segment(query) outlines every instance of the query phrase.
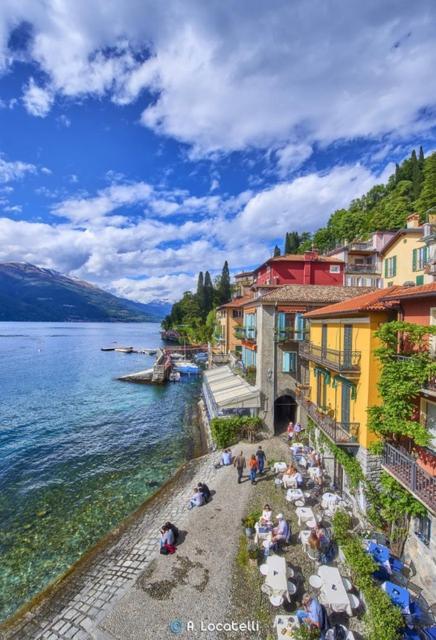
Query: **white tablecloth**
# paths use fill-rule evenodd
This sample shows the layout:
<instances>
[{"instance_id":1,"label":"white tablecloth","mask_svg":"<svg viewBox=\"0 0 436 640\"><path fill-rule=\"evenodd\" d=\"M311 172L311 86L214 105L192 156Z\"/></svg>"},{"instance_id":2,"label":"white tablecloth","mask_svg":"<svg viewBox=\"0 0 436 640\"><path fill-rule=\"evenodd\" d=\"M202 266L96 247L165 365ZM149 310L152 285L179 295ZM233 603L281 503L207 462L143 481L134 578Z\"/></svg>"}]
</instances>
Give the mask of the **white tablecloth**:
<instances>
[{"instance_id":1,"label":"white tablecloth","mask_svg":"<svg viewBox=\"0 0 436 640\"><path fill-rule=\"evenodd\" d=\"M319 576L322 580L322 585L320 590L324 602L336 613L345 612L350 616L352 615L352 611L349 598L342 580L342 578L337 568L323 565L319 568L318 573Z\"/></svg>"},{"instance_id":2,"label":"white tablecloth","mask_svg":"<svg viewBox=\"0 0 436 640\"><path fill-rule=\"evenodd\" d=\"M268 572L265 580L265 584L270 587L274 594L280 595L284 595L288 590L287 580L286 561L284 557L276 555L272 555L267 558L266 564L268 568Z\"/></svg>"},{"instance_id":3,"label":"white tablecloth","mask_svg":"<svg viewBox=\"0 0 436 640\"><path fill-rule=\"evenodd\" d=\"M304 495L302 490L300 489L295 488L293 489L288 489L287 493L286 494L286 500L290 502L295 502L293 501L304 499Z\"/></svg>"},{"instance_id":4,"label":"white tablecloth","mask_svg":"<svg viewBox=\"0 0 436 640\"><path fill-rule=\"evenodd\" d=\"M299 534L299 538L303 546L303 549L306 550L308 546L308 541L310 534L310 530L302 530Z\"/></svg>"},{"instance_id":5,"label":"white tablecloth","mask_svg":"<svg viewBox=\"0 0 436 640\"><path fill-rule=\"evenodd\" d=\"M308 507L298 507L296 510L296 514L298 519L299 525L300 527L302 523L310 521L315 521L316 523L316 518L314 513L312 509Z\"/></svg>"},{"instance_id":6,"label":"white tablecloth","mask_svg":"<svg viewBox=\"0 0 436 640\"><path fill-rule=\"evenodd\" d=\"M310 477L313 481L322 475L322 470L318 467L309 467L308 472L308 473Z\"/></svg>"},{"instance_id":7,"label":"white tablecloth","mask_svg":"<svg viewBox=\"0 0 436 640\"><path fill-rule=\"evenodd\" d=\"M264 532L265 531L260 532L259 529L261 525L258 524L260 523L256 523L255 526L255 531L256 531L254 540L257 545L260 540L262 540L271 539L272 535L271 530Z\"/></svg>"},{"instance_id":8,"label":"white tablecloth","mask_svg":"<svg viewBox=\"0 0 436 640\"><path fill-rule=\"evenodd\" d=\"M287 468L288 466L286 462L276 462L274 465L274 472L276 473L280 473L284 472Z\"/></svg>"},{"instance_id":9,"label":"white tablecloth","mask_svg":"<svg viewBox=\"0 0 436 640\"><path fill-rule=\"evenodd\" d=\"M274 627L276 627L278 640L282 639L289 640L293 638L293 631L301 626L296 615L287 616L285 615L275 616Z\"/></svg>"},{"instance_id":10,"label":"white tablecloth","mask_svg":"<svg viewBox=\"0 0 436 640\"><path fill-rule=\"evenodd\" d=\"M284 474L282 478L283 486L286 488L295 488L298 486L294 477L286 474Z\"/></svg>"},{"instance_id":11,"label":"white tablecloth","mask_svg":"<svg viewBox=\"0 0 436 640\"><path fill-rule=\"evenodd\" d=\"M340 496L336 494L327 492L323 494L321 504L323 509L328 509L332 510L341 500Z\"/></svg>"}]
</instances>

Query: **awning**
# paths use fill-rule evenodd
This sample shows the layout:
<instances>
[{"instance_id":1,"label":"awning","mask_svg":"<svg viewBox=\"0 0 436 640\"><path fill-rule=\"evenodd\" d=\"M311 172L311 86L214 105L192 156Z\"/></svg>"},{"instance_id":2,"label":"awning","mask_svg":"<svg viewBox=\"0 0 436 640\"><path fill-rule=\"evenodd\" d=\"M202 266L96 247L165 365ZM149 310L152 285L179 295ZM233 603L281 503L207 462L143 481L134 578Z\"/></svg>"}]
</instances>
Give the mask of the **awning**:
<instances>
[{"instance_id":1,"label":"awning","mask_svg":"<svg viewBox=\"0 0 436 640\"><path fill-rule=\"evenodd\" d=\"M212 413L216 414L225 409L243 409L247 408L251 409L260 408L260 391L255 387L250 385L241 377L233 373L228 366L224 366L213 369L204 372L204 377L203 394L209 409L213 407L214 411Z\"/></svg>"}]
</instances>

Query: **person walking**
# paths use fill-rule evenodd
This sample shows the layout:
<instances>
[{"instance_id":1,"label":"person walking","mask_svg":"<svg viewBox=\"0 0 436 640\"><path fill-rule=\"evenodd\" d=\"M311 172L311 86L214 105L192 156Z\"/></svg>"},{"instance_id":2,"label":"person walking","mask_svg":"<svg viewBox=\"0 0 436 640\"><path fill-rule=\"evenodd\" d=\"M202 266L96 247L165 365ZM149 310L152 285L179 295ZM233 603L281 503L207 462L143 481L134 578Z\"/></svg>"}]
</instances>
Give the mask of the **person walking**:
<instances>
[{"instance_id":1,"label":"person walking","mask_svg":"<svg viewBox=\"0 0 436 640\"><path fill-rule=\"evenodd\" d=\"M252 454L250 459L249 462L249 467L250 471L249 473L250 479L252 484L256 484L256 475L258 468L258 464L257 459L255 454Z\"/></svg>"},{"instance_id":2,"label":"person walking","mask_svg":"<svg viewBox=\"0 0 436 640\"><path fill-rule=\"evenodd\" d=\"M241 483L241 480L243 475L243 471L246 466L246 461L242 451L241 451L239 455L235 457L234 462L234 466L236 467L238 476L238 483Z\"/></svg>"},{"instance_id":3,"label":"person walking","mask_svg":"<svg viewBox=\"0 0 436 640\"><path fill-rule=\"evenodd\" d=\"M259 474L263 474L266 459L266 455L262 448L262 446L259 446L257 451L256 453L256 457L258 465L258 470Z\"/></svg>"}]
</instances>

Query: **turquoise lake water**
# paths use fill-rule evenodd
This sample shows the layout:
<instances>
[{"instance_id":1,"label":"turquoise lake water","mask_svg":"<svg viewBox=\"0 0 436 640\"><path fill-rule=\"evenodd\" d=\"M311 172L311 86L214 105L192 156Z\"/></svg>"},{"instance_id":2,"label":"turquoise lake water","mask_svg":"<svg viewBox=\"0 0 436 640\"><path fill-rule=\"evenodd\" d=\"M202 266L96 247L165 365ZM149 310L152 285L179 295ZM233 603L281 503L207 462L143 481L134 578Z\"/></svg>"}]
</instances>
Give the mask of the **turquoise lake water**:
<instances>
[{"instance_id":1,"label":"turquoise lake water","mask_svg":"<svg viewBox=\"0 0 436 640\"><path fill-rule=\"evenodd\" d=\"M128 324L6 323L0 324L0 621L5 619L67 569L91 546L137 507L164 482L190 454L192 409L199 393L199 382L194 379L164 386L137 385L118 381L117 376L148 368L153 364L153 356L100 351L101 346L129 345L150 348L160 345L159 325L154 323Z\"/></svg>"}]
</instances>

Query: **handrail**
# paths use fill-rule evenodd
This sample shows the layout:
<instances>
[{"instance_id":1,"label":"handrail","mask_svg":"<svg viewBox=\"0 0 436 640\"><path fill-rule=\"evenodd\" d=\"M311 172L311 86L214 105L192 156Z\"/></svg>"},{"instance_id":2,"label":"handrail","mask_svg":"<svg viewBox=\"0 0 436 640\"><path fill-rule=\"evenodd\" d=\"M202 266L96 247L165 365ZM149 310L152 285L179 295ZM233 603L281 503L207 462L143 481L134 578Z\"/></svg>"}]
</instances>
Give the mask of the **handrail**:
<instances>
[{"instance_id":1,"label":"handrail","mask_svg":"<svg viewBox=\"0 0 436 640\"><path fill-rule=\"evenodd\" d=\"M401 447L392 443L385 443L383 454L383 467L402 484L408 489L423 503L434 512L436 512L436 478L429 473L418 464L417 460Z\"/></svg>"},{"instance_id":2,"label":"handrail","mask_svg":"<svg viewBox=\"0 0 436 640\"><path fill-rule=\"evenodd\" d=\"M360 426L360 423L356 422L338 422L332 417L326 414L322 413L318 407L308 399L302 398L301 403L317 426L332 440L337 444L348 445L359 445L358 438Z\"/></svg>"},{"instance_id":3,"label":"handrail","mask_svg":"<svg viewBox=\"0 0 436 640\"><path fill-rule=\"evenodd\" d=\"M360 372L360 366L361 352L352 350L338 350L327 348L308 342L302 342L299 346L299 350L300 354L310 360L318 362L338 371Z\"/></svg>"}]
</instances>

